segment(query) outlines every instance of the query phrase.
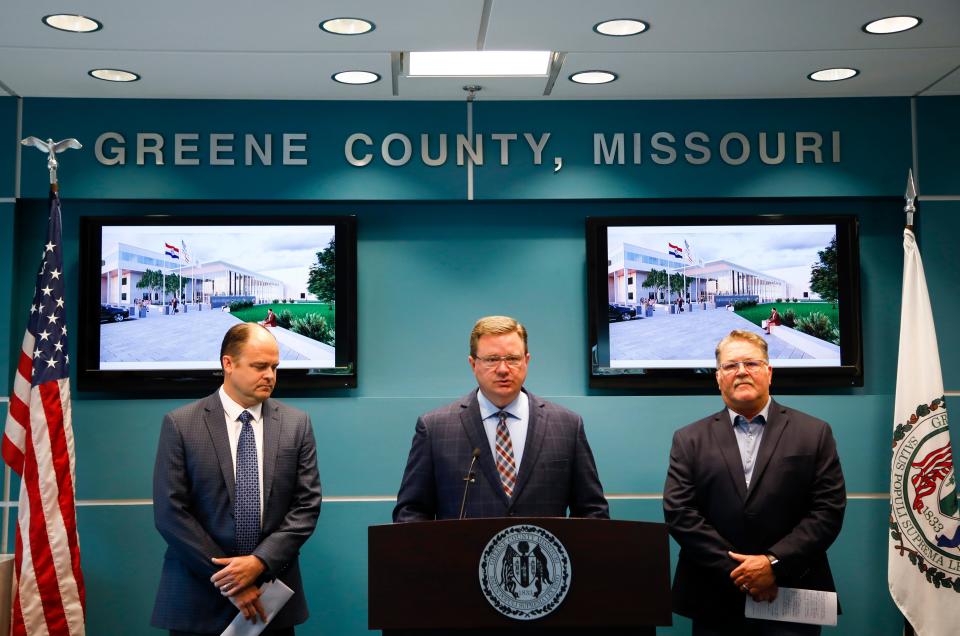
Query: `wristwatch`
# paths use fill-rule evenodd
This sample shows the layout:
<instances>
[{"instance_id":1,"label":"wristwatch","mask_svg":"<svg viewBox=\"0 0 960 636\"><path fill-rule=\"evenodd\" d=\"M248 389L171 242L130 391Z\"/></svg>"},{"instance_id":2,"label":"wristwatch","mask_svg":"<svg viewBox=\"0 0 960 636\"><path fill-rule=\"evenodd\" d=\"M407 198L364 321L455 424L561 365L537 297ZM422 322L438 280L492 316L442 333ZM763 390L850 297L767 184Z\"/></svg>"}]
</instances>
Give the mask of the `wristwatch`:
<instances>
[{"instance_id":1,"label":"wristwatch","mask_svg":"<svg viewBox=\"0 0 960 636\"><path fill-rule=\"evenodd\" d=\"M781 562L778 557L772 554L767 553L766 556L770 563L774 575L777 579L782 569Z\"/></svg>"}]
</instances>

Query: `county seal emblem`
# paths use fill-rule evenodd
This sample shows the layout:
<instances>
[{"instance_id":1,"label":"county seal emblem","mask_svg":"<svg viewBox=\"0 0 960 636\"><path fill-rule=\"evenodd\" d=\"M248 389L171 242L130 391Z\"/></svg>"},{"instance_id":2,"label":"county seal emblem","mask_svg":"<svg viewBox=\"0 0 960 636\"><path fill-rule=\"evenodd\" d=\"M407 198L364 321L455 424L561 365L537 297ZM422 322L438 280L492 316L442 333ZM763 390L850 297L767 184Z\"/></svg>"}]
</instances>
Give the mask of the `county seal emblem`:
<instances>
[{"instance_id":1,"label":"county seal emblem","mask_svg":"<svg viewBox=\"0 0 960 636\"><path fill-rule=\"evenodd\" d=\"M960 519L956 491L956 480L945 404L942 396L928 404L921 404L907 421L897 425L894 434L891 491L891 509L890 530L893 541L891 558L897 557L907 559L923 573L927 582L938 588L949 587L960 593Z\"/></svg>"},{"instance_id":2,"label":"county seal emblem","mask_svg":"<svg viewBox=\"0 0 960 636\"><path fill-rule=\"evenodd\" d=\"M517 525L503 529L492 538L483 550L479 567L479 575L481 588L489 603L499 612L508 617L519 620L530 620L543 617L555 610L564 599L569 589L572 573L570 560L566 550L557 537L541 527L530 525Z\"/></svg>"}]
</instances>

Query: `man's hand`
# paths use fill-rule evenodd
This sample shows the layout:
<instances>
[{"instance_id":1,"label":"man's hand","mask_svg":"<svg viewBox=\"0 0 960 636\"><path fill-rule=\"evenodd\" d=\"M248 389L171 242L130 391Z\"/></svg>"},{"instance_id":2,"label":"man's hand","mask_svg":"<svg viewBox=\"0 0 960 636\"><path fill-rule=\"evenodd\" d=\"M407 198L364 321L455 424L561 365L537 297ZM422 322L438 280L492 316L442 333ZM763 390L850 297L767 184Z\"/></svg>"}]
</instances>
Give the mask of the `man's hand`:
<instances>
[{"instance_id":1,"label":"man's hand","mask_svg":"<svg viewBox=\"0 0 960 636\"><path fill-rule=\"evenodd\" d=\"M265 566L259 558L252 555L235 557L213 558L212 563L225 566L213 575L210 580L220 591L224 596L231 596L252 585L265 570Z\"/></svg>"},{"instance_id":2,"label":"man's hand","mask_svg":"<svg viewBox=\"0 0 960 636\"><path fill-rule=\"evenodd\" d=\"M732 552L727 553L740 564L730 573L730 577L734 584L742 591L749 594L755 601L773 601L777 597L778 588L770 561L766 555L745 555Z\"/></svg>"},{"instance_id":3,"label":"man's hand","mask_svg":"<svg viewBox=\"0 0 960 636\"><path fill-rule=\"evenodd\" d=\"M248 586L229 597L230 601L238 608L246 620L256 625L258 616L265 623L267 619L265 611L259 598L261 594L260 590L254 586Z\"/></svg>"}]
</instances>

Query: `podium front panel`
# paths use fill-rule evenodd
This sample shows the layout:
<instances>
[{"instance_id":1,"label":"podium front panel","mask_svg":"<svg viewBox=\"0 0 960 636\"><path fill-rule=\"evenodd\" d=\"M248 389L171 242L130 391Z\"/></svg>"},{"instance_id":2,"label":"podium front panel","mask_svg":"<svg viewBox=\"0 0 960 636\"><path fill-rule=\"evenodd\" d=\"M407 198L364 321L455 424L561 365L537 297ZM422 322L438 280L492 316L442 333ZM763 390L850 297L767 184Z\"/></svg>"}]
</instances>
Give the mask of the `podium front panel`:
<instances>
[{"instance_id":1,"label":"podium front panel","mask_svg":"<svg viewBox=\"0 0 960 636\"><path fill-rule=\"evenodd\" d=\"M419 522L369 527L369 629L467 629L508 627L536 629L581 627L604 628L632 628L671 624L668 533L664 524L608 520L552 518L497 518ZM530 620L513 619L497 611L480 588L480 563L488 543L504 528L522 525L537 526L560 540L569 558L570 582L565 598L547 615Z\"/></svg>"}]
</instances>

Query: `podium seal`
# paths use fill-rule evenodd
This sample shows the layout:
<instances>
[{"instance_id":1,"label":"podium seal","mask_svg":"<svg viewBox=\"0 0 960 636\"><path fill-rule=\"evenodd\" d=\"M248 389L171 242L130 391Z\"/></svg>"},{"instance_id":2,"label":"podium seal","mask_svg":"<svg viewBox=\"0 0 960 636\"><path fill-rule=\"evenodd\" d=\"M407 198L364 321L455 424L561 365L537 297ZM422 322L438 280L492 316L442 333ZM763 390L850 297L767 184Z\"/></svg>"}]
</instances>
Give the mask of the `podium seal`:
<instances>
[{"instance_id":1,"label":"podium seal","mask_svg":"<svg viewBox=\"0 0 960 636\"><path fill-rule=\"evenodd\" d=\"M516 525L504 529L495 535L484 548L479 565L480 586L489 603L501 614L516 620L533 620L548 615L558 607L568 592L572 574L570 560L565 548L556 536L541 527L530 525Z\"/></svg>"}]
</instances>

